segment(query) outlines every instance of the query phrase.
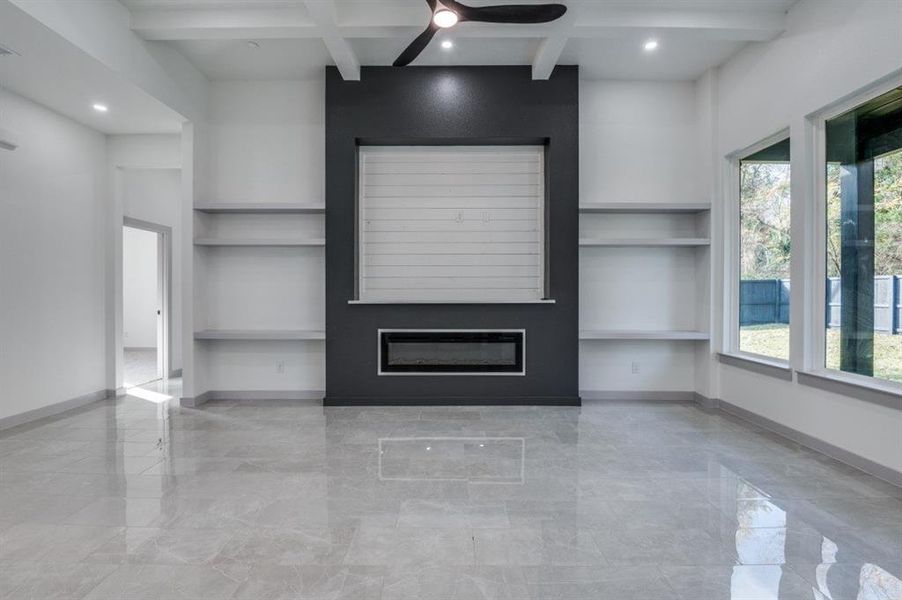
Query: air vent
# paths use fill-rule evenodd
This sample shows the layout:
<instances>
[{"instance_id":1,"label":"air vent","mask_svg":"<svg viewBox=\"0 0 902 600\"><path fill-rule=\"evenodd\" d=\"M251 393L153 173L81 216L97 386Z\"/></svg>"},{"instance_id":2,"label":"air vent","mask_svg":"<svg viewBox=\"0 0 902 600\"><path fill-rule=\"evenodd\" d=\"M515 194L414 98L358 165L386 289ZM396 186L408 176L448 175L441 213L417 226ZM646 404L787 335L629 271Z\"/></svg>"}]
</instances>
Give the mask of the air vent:
<instances>
[{"instance_id":1,"label":"air vent","mask_svg":"<svg viewBox=\"0 0 902 600\"><path fill-rule=\"evenodd\" d=\"M8 48L1 44L0 45L0 57L10 55L18 55L18 53Z\"/></svg>"}]
</instances>

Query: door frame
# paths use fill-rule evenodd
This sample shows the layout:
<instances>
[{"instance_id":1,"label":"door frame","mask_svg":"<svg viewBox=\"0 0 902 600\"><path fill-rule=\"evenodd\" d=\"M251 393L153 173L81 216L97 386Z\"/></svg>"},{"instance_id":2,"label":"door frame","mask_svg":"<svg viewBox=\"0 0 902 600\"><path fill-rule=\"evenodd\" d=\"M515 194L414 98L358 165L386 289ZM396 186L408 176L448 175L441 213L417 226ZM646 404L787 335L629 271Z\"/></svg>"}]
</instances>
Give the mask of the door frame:
<instances>
[{"instance_id":1,"label":"door frame","mask_svg":"<svg viewBox=\"0 0 902 600\"><path fill-rule=\"evenodd\" d=\"M158 279L157 292L157 304L160 308L160 319L158 319L158 334L157 365L158 373L162 379L168 379L174 375L171 368L172 346L171 290L172 264L172 227L125 216L123 216L122 226L151 232L157 234L157 275ZM124 340L120 335L119 344L119 351L124 353ZM120 243L120 256L124 256L124 243ZM124 289L119 289L123 300L123 312L124 310Z\"/></svg>"}]
</instances>

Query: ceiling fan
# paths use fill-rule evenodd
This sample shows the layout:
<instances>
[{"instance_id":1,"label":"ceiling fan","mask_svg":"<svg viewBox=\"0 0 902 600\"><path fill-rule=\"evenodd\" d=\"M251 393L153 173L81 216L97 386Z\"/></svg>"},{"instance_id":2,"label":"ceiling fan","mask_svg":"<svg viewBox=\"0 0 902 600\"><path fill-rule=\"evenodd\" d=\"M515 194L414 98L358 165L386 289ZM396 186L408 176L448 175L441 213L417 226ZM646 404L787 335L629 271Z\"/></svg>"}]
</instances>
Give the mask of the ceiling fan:
<instances>
[{"instance_id":1,"label":"ceiling fan","mask_svg":"<svg viewBox=\"0 0 902 600\"><path fill-rule=\"evenodd\" d=\"M394 61L393 66L405 66L411 63L427 46L439 29L452 27L459 22L468 21L493 23L534 24L550 22L562 17L568 8L561 4L548 4L526 5L520 4L473 7L467 6L455 0L426 0L433 14L428 26Z\"/></svg>"}]
</instances>

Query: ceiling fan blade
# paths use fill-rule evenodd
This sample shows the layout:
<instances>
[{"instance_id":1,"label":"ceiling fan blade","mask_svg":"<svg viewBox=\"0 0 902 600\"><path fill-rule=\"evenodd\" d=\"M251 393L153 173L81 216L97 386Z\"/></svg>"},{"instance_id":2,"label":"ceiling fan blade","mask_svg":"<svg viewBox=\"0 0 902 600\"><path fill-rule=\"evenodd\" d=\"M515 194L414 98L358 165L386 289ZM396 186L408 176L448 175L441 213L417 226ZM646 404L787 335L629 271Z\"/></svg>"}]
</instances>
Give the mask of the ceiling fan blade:
<instances>
[{"instance_id":1,"label":"ceiling fan blade","mask_svg":"<svg viewBox=\"0 0 902 600\"><path fill-rule=\"evenodd\" d=\"M475 7L466 6L455 0L442 0L442 4L457 13L461 21L469 21L499 23L532 24L549 22L558 19L566 13L567 9L566 5L558 4L519 5L516 4Z\"/></svg>"},{"instance_id":2,"label":"ceiling fan blade","mask_svg":"<svg viewBox=\"0 0 902 600\"><path fill-rule=\"evenodd\" d=\"M425 49L436 33L439 28L430 21L429 26L415 39L407 47L398 57L394 62L393 66L399 67L408 65Z\"/></svg>"}]
</instances>

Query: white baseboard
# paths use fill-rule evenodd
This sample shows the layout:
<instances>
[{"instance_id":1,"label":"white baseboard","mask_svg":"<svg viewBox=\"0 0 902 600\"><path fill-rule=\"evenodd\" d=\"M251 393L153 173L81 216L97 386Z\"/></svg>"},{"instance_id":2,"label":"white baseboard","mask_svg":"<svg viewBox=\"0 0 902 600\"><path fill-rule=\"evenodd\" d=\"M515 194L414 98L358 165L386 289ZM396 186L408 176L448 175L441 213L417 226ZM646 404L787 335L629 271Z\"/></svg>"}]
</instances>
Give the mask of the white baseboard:
<instances>
[{"instance_id":1,"label":"white baseboard","mask_svg":"<svg viewBox=\"0 0 902 600\"><path fill-rule=\"evenodd\" d=\"M115 396L115 391L105 389L80 396L18 414L0 418L0 430L8 429L14 427L81 407L91 403L106 399Z\"/></svg>"},{"instance_id":2,"label":"white baseboard","mask_svg":"<svg viewBox=\"0 0 902 600\"><path fill-rule=\"evenodd\" d=\"M697 395L697 402L709 410L719 410L752 424L768 430L787 439L897 486L902 488L902 472L893 469L862 456L839 447L821 439L802 432L723 400Z\"/></svg>"},{"instance_id":3,"label":"white baseboard","mask_svg":"<svg viewBox=\"0 0 902 600\"><path fill-rule=\"evenodd\" d=\"M628 391L606 390L582 390L579 395L583 401L623 401L668 402L694 402L697 400L695 392L689 391Z\"/></svg>"},{"instance_id":4,"label":"white baseboard","mask_svg":"<svg viewBox=\"0 0 902 600\"><path fill-rule=\"evenodd\" d=\"M190 408L196 408L210 401L223 400L242 400L255 401L278 400L292 400L300 402L321 402L326 392L319 390L212 390L195 397L184 397L180 399L180 406Z\"/></svg>"}]
</instances>

